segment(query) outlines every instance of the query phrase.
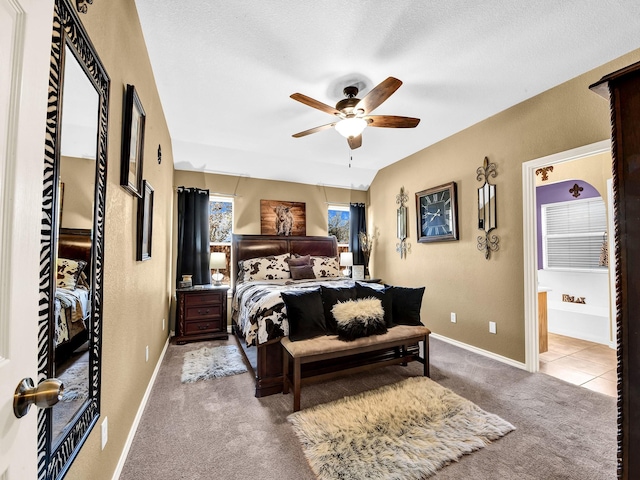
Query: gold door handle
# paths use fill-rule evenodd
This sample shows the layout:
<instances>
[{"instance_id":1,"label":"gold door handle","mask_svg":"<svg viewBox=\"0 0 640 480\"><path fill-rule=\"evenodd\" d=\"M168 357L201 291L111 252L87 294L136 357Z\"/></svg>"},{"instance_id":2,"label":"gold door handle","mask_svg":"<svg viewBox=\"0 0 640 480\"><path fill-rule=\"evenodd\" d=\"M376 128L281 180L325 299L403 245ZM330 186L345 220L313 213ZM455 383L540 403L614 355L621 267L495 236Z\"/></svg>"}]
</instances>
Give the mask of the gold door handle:
<instances>
[{"instance_id":1,"label":"gold door handle","mask_svg":"<svg viewBox=\"0 0 640 480\"><path fill-rule=\"evenodd\" d=\"M15 417L20 418L26 415L31 405L34 404L40 408L49 408L55 405L62 397L64 386L62 382L55 378L46 379L35 388L32 378L24 378L19 384L15 392L13 406Z\"/></svg>"}]
</instances>

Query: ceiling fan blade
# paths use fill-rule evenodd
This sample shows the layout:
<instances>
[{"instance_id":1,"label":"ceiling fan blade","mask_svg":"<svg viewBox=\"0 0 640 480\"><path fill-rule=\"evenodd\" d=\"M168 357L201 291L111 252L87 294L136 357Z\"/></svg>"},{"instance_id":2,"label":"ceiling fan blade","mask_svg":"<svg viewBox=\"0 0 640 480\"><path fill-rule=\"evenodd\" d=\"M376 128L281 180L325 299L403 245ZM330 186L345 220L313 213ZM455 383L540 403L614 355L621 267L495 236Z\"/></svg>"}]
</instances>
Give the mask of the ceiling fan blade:
<instances>
[{"instance_id":1,"label":"ceiling fan blade","mask_svg":"<svg viewBox=\"0 0 640 480\"><path fill-rule=\"evenodd\" d=\"M325 104L312 98L300 93L294 93L289 97L304 104L322 111L328 113L332 115L340 115L340 112L333 107Z\"/></svg>"},{"instance_id":2,"label":"ceiling fan blade","mask_svg":"<svg viewBox=\"0 0 640 480\"><path fill-rule=\"evenodd\" d=\"M298 138L312 134L324 130L328 129L335 126L336 122L332 122L334 123L327 124L309 129L292 135L294 138Z\"/></svg>"},{"instance_id":3,"label":"ceiling fan blade","mask_svg":"<svg viewBox=\"0 0 640 480\"><path fill-rule=\"evenodd\" d=\"M355 137L351 137L347 138L348 143L351 149L355 149L359 148L362 144L362 135L359 135Z\"/></svg>"},{"instance_id":4,"label":"ceiling fan blade","mask_svg":"<svg viewBox=\"0 0 640 480\"><path fill-rule=\"evenodd\" d=\"M414 128L420 123L420 119L416 118L400 116L377 115L364 117L364 119L368 122L368 126L374 127L391 128Z\"/></svg>"},{"instance_id":5,"label":"ceiling fan blade","mask_svg":"<svg viewBox=\"0 0 640 480\"><path fill-rule=\"evenodd\" d=\"M364 110L365 114L369 113L381 104L388 98L402 85L402 81L393 77L389 77L375 87L357 104L355 108Z\"/></svg>"}]
</instances>

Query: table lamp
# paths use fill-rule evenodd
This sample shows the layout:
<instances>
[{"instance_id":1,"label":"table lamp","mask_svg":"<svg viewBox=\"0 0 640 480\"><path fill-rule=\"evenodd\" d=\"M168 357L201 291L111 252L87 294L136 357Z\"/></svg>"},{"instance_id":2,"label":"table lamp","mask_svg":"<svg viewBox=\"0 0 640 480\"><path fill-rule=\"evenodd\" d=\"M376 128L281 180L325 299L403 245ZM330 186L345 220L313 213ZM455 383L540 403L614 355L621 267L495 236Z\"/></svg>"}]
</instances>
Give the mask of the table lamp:
<instances>
[{"instance_id":1,"label":"table lamp","mask_svg":"<svg viewBox=\"0 0 640 480\"><path fill-rule=\"evenodd\" d=\"M212 276L213 284L216 286L220 286L224 275L219 273L219 269L226 269L226 254L223 252L212 252L210 255L210 270L217 270Z\"/></svg>"},{"instance_id":2,"label":"table lamp","mask_svg":"<svg viewBox=\"0 0 640 480\"><path fill-rule=\"evenodd\" d=\"M353 253L351 252L343 252L341 253L340 254L340 266L344 266L347 267L343 270L343 274L345 277L349 277L351 275L351 271L350 267L353 266Z\"/></svg>"}]
</instances>

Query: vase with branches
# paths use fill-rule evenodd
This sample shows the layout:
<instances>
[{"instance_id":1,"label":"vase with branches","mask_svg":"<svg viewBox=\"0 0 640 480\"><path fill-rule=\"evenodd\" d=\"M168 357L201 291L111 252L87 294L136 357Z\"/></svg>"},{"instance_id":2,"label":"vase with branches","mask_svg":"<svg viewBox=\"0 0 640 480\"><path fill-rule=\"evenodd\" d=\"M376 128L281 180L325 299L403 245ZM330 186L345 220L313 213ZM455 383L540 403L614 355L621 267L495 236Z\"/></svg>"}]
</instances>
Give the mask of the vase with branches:
<instances>
[{"instance_id":1,"label":"vase with branches","mask_svg":"<svg viewBox=\"0 0 640 480\"><path fill-rule=\"evenodd\" d=\"M372 235L368 235L364 232L360 232L359 237L360 247L364 257L365 277L368 278L370 274L368 266L370 257L374 242L374 239Z\"/></svg>"}]
</instances>

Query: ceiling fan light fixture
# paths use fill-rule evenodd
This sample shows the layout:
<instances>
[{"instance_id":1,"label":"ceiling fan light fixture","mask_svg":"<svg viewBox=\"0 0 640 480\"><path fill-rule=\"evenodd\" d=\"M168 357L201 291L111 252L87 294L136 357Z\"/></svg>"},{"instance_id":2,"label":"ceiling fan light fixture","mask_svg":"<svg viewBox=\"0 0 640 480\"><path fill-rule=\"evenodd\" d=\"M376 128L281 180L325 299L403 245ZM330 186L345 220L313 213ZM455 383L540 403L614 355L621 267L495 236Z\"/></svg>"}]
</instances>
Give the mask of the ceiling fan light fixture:
<instances>
[{"instance_id":1,"label":"ceiling fan light fixture","mask_svg":"<svg viewBox=\"0 0 640 480\"><path fill-rule=\"evenodd\" d=\"M356 137L360 135L366 127L368 123L363 118L357 117L350 118L346 118L336 123L335 128L343 137L347 138Z\"/></svg>"}]
</instances>

